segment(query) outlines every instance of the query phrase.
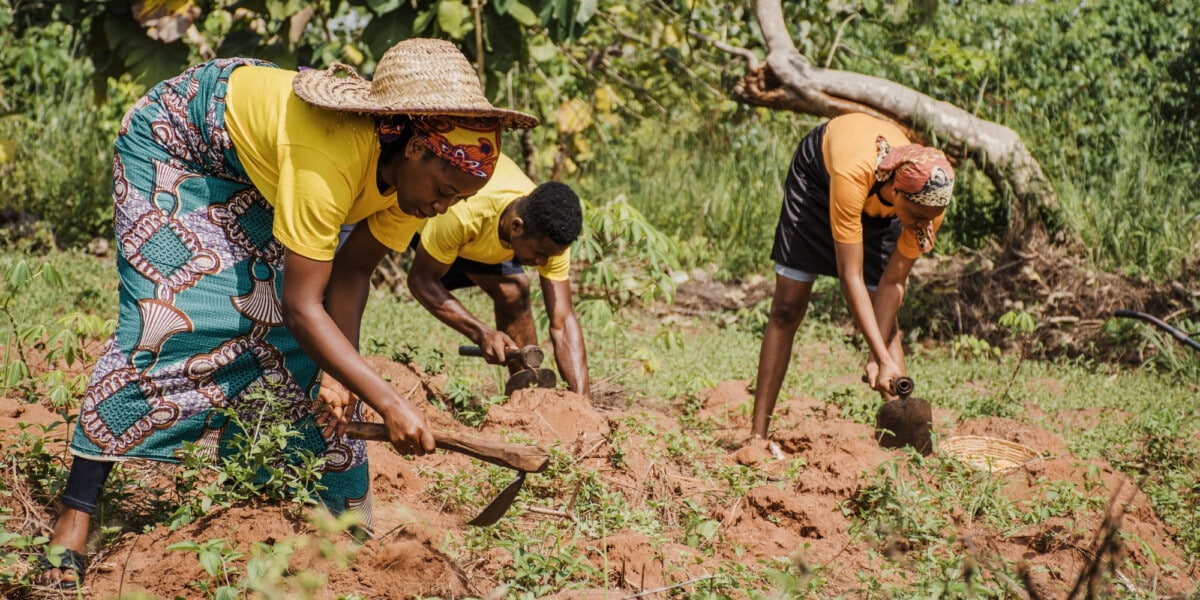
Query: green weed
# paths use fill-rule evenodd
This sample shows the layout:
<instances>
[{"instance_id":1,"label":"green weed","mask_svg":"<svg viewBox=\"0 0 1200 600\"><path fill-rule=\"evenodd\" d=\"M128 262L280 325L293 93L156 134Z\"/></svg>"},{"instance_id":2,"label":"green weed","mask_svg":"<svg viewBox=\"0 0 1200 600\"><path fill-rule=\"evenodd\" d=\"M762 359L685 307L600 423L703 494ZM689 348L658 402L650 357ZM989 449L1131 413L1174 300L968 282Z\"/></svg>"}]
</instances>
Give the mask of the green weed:
<instances>
[{"instance_id":1,"label":"green weed","mask_svg":"<svg viewBox=\"0 0 1200 600\"><path fill-rule=\"evenodd\" d=\"M218 465L214 467L212 450L197 444L185 443L183 450L183 469L178 472L175 481L176 493L182 502L168 518L173 527L185 525L217 506L227 507L251 500L280 500L292 503L297 512L319 504L317 492L323 489L319 482L323 459L291 442L303 436L287 419L281 404L269 389L248 392L249 405L256 407L253 414L242 415L233 409L221 409L216 411L227 420L226 426L231 433L223 443Z\"/></svg>"}]
</instances>

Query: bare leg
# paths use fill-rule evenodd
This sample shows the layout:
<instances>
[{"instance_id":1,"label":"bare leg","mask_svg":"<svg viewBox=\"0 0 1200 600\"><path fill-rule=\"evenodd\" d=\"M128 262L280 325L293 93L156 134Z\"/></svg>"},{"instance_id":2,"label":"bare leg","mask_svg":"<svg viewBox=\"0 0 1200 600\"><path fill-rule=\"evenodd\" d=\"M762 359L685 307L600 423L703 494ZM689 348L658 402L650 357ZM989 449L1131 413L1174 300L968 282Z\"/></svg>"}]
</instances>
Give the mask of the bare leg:
<instances>
[{"instance_id":1,"label":"bare leg","mask_svg":"<svg viewBox=\"0 0 1200 600\"><path fill-rule=\"evenodd\" d=\"M795 334L807 311L813 286L813 282L800 282L778 275L768 321L761 346L755 390L755 400L751 435L764 438L768 435L770 421L789 363Z\"/></svg>"}]
</instances>

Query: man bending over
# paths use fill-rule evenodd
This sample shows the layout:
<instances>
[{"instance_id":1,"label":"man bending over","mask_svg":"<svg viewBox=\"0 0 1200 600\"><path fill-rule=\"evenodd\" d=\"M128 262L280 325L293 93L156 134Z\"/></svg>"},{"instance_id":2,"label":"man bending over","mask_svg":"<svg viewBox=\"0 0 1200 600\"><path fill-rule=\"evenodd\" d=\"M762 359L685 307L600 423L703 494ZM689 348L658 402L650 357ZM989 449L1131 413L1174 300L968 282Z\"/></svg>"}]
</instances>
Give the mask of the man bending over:
<instances>
[{"instance_id":1,"label":"man bending over","mask_svg":"<svg viewBox=\"0 0 1200 600\"><path fill-rule=\"evenodd\" d=\"M437 318L469 338L482 349L486 361L493 364L505 364L508 353L538 342L530 304L530 284L523 267L536 266L549 319L549 332L558 368L569 390L589 398L590 391L585 347L580 325L573 310L569 280L570 246L579 236L582 226L582 212L578 196L565 183L549 182L536 186L510 158L500 155L493 178L478 193L428 221L413 242L416 253L407 281L413 296ZM477 285L493 300L496 324L493 328L474 316L449 292L453 290Z\"/></svg>"}]
</instances>

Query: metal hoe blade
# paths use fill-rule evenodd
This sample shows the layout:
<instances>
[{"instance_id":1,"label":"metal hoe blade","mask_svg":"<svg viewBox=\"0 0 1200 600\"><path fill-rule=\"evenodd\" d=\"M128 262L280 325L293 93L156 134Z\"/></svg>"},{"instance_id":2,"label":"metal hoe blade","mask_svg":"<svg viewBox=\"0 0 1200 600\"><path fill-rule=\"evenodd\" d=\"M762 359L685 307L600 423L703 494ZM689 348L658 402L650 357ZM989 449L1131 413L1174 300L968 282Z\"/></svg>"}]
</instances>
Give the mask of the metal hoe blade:
<instances>
[{"instance_id":1,"label":"metal hoe blade","mask_svg":"<svg viewBox=\"0 0 1200 600\"><path fill-rule=\"evenodd\" d=\"M535 369L527 369L518 371L510 377L505 386L505 395L511 396L515 391L532 387L536 387L546 389L551 389L557 386L557 376L553 370L541 368Z\"/></svg>"},{"instance_id":2,"label":"metal hoe blade","mask_svg":"<svg viewBox=\"0 0 1200 600\"><path fill-rule=\"evenodd\" d=\"M521 489L526 475L525 471L518 471L517 477L496 496L475 518L468 522L468 525L482 527L493 525L504 516L515 500Z\"/></svg>"}]
</instances>

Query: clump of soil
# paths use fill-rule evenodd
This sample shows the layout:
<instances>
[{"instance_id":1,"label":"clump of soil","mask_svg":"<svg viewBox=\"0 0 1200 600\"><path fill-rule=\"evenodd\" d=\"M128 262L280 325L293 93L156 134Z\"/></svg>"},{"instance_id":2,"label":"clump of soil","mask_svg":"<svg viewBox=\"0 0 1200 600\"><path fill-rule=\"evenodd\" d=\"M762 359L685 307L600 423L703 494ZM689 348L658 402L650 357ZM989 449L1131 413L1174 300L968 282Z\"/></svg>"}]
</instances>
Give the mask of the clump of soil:
<instances>
[{"instance_id":1,"label":"clump of soil","mask_svg":"<svg viewBox=\"0 0 1200 600\"><path fill-rule=\"evenodd\" d=\"M908 455L878 447L872 427L842 418L836 406L805 397L781 400L776 413L776 455L747 443L751 397L744 382L724 382L700 396L700 405L599 412L578 395L558 390L523 390L490 411L480 431L470 430L425 402L424 408L434 427L496 439L517 435L560 450L631 510L656 511L660 530L654 535L634 529L589 533L583 529L556 541L600 573L586 589L559 593L556 598L622 597L666 586L684 586L735 561L749 569L799 567L821 574L824 594L835 595L861 592L860 572L877 573L881 581L900 583L906 553L922 551L896 536L852 533L853 516L884 466ZM434 477L481 470L479 462L448 452L417 458L399 456L387 443L369 445L376 519L375 536L360 544L342 534L332 534L285 506L256 504L223 508L174 532L161 525L140 533L127 533L92 556L85 596L104 599L141 590L159 598L201 594L190 582L210 580L193 553L167 550L173 543L227 539L242 555L254 555L256 543L294 545L287 563L290 571L320 578L316 597L498 597L514 566L514 557L502 548L463 548L469 518L430 493ZM998 491L1020 511L1033 510L1051 484L1086 498L1073 514L1003 531L962 509L946 516L953 524L949 530L985 570L1023 562L1029 574L1027 584L1047 598L1063 598L1089 560L1110 499L1120 494L1125 510L1119 529L1140 541L1123 547L1122 573L1139 581L1155 581L1161 594L1188 592L1197 575L1135 484L1104 461L1076 459L1055 434L1028 423L996 418L961 420L943 411L934 416L938 435L986 435L1028 445L1044 456L1016 469L991 475ZM527 509L509 514L500 526L530 533L550 519L572 518L573 492L540 482L554 497L518 502ZM38 405L0 397L0 436L7 447L16 439L18 421L47 425L61 419ZM416 401L439 392L437 381L411 367L375 357L369 362ZM39 505L0 495L0 506L11 510L9 524L46 534L54 515ZM937 456L907 476L936 486ZM756 474L751 485L735 491L738 472ZM693 430L709 431L716 444L697 444ZM62 448L64 426L50 433L52 447ZM556 509L535 512L533 502Z\"/></svg>"}]
</instances>

